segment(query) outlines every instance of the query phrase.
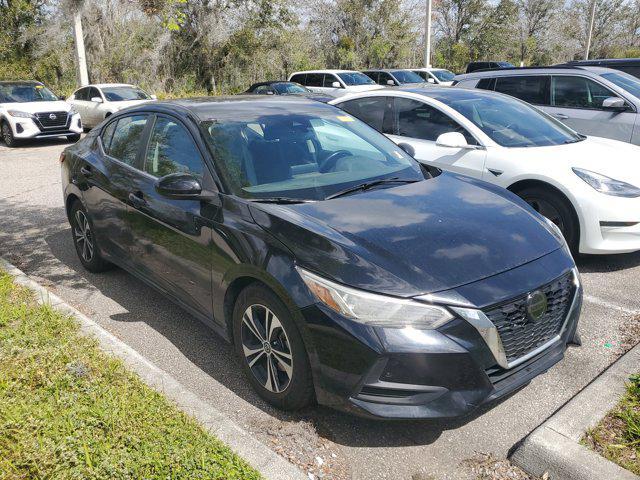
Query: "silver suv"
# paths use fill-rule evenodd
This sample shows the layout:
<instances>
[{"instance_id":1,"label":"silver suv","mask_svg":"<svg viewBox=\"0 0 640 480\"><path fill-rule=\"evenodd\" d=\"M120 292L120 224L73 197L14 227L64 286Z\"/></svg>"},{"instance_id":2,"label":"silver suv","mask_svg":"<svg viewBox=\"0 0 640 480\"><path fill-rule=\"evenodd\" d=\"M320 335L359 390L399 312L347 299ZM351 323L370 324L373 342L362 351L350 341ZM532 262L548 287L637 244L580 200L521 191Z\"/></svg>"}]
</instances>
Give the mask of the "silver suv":
<instances>
[{"instance_id":1,"label":"silver suv","mask_svg":"<svg viewBox=\"0 0 640 480\"><path fill-rule=\"evenodd\" d=\"M565 123L575 130L584 134L615 139L640 145L640 123L638 119L640 110L640 79L623 72L607 68L587 66L559 66L555 67L517 68L479 72L456 76L455 87L477 88L496 91L514 96L537 106L542 110Z\"/></svg>"}]
</instances>

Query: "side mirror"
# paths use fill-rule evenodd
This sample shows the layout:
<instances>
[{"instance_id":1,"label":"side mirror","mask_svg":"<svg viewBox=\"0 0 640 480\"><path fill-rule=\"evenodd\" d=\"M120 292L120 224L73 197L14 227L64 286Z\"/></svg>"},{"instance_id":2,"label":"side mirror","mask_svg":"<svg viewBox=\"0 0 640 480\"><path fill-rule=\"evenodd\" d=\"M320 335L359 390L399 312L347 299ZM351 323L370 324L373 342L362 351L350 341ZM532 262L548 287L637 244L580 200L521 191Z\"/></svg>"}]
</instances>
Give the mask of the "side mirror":
<instances>
[{"instance_id":1,"label":"side mirror","mask_svg":"<svg viewBox=\"0 0 640 480\"><path fill-rule=\"evenodd\" d=\"M603 100L602 107L604 109L622 112L623 111L627 111L628 107L624 99L619 97L609 97Z\"/></svg>"},{"instance_id":2,"label":"side mirror","mask_svg":"<svg viewBox=\"0 0 640 480\"><path fill-rule=\"evenodd\" d=\"M387 80L386 84L391 86L395 86L396 84L397 83L393 80Z\"/></svg>"},{"instance_id":3,"label":"side mirror","mask_svg":"<svg viewBox=\"0 0 640 480\"><path fill-rule=\"evenodd\" d=\"M335 81L333 83L332 81L332 85L331 83L332 88L342 88L341 84L339 83L341 82Z\"/></svg>"},{"instance_id":4,"label":"side mirror","mask_svg":"<svg viewBox=\"0 0 640 480\"><path fill-rule=\"evenodd\" d=\"M415 155L415 151L414 147L407 143L397 143L398 147L402 149L406 153L412 157L416 156Z\"/></svg>"},{"instance_id":5,"label":"side mirror","mask_svg":"<svg viewBox=\"0 0 640 480\"><path fill-rule=\"evenodd\" d=\"M102 98L98 97L92 97L91 100L91 102L97 103L101 103L103 102Z\"/></svg>"},{"instance_id":6,"label":"side mirror","mask_svg":"<svg viewBox=\"0 0 640 480\"><path fill-rule=\"evenodd\" d=\"M461 133L457 132L448 132L442 134L437 137L436 141L436 145L438 146L450 148L470 148L465 138Z\"/></svg>"},{"instance_id":7,"label":"side mirror","mask_svg":"<svg viewBox=\"0 0 640 480\"><path fill-rule=\"evenodd\" d=\"M181 173L173 173L160 178L155 183L155 188L158 193L166 197L174 199L191 199L198 198L202 192L202 186L199 180L191 174Z\"/></svg>"},{"instance_id":8,"label":"side mirror","mask_svg":"<svg viewBox=\"0 0 640 480\"><path fill-rule=\"evenodd\" d=\"M157 100L157 95L153 94L149 96L151 97L150 98L153 100Z\"/></svg>"}]
</instances>

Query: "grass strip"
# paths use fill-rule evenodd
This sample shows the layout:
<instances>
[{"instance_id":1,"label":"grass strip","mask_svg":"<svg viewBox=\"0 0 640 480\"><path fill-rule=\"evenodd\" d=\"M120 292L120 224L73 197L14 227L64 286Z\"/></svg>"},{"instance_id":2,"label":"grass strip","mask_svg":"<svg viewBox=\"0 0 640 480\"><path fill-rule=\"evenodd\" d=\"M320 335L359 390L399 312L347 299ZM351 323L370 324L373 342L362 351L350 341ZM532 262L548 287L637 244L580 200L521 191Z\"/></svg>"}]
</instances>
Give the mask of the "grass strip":
<instances>
[{"instance_id":1,"label":"grass strip","mask_svg":"<svg viewBox=\"0 0 640 480\"><path fill-rule=\"evenodd\" d=\"M179 479L260 479L260 475L220 441L208 433L167 399L146 385L117 359L100 350L95 340L80 335L75 320L35 301L32 292L15 284L7 273L0 269L0 479Z\"/></svg>"},{"instance_id":2,"label":"grass strip","mask_svg":"<svg viewBox=\"0 0 640 480\"><path fill-rule=\"evenodd\" d=\"M627 385L625 394L619 403L595 428L588 431L582 442L603 456L635 474L640 475L640 373L631 376Z\"/></svg>"}]
</instances>

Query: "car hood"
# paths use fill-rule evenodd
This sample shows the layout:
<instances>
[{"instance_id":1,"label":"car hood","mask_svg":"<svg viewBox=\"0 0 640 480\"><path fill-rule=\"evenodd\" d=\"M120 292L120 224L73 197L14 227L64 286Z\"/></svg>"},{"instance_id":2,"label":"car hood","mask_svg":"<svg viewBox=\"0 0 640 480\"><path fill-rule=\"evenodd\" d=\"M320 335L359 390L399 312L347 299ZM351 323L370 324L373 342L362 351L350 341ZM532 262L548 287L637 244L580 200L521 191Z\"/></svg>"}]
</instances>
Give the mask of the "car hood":
<instances>
[{"instance_id":1,"label":"car hood","mask_svg":"<svg viewBox=\"0 0 640 480\"><path fill-rule=\"evenodd\" d=\"M541 257L561 247L560 243L537 214L523 202L506 190L466 177L443 173L439 177L417 183L374 190L330 200L291 205L280 205L252 203L251 210L255 221L277 238L293 252L299 265L341 283L366 290L406 297L450 289L509 270Z\"/></svg>"},{"instance_id":2,"label":"car hood","mask_svg":"<svg viewBox=\"0 0 640 480\"><path fill-rule=\"evenodd\" d=\"M54 112L62 111L67 112L72 108L70 104L61 100L56 101L46 101L11 103L4 103L0 104L0 107L9 110L15 110L29 113Z\"/></svg>"}]
</instances>

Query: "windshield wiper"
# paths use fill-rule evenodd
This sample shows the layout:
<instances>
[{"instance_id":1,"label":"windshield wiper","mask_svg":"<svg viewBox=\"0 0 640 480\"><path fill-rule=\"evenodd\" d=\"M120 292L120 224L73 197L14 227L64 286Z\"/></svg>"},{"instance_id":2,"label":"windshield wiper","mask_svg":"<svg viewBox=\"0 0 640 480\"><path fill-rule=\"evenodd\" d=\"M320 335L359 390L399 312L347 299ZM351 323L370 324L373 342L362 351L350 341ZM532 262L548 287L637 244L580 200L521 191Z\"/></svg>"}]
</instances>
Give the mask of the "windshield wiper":
<instances>
[{"instance_id":1,"label":"windshield wiper","mask_svg":"<svg viewBox=\"0 0 640 480\"><path fill-rule=\"evenodd\" d=\"M392 177L394 178L389 178L376 180L356 185L337 192L326 197L325 196L325 200L336 198L351 193L359 191L365 191L375 186L390 183L414 183L420 181L416 179L401 179L397 177Z\"/></svg>"},{"instance_id":2,"label":"windshield wiper","mask_svg":"<svg viewBox=\"0 0 640 480\"><path fill-rule=\"evenodd\" d=\"M262 198L257 198L247 199L248 201L260 203L266 203L287 204L291 204L306 203L313 202L313 200L292 198L288 197L264 197Z\"/></svg>"}]
</instances>

